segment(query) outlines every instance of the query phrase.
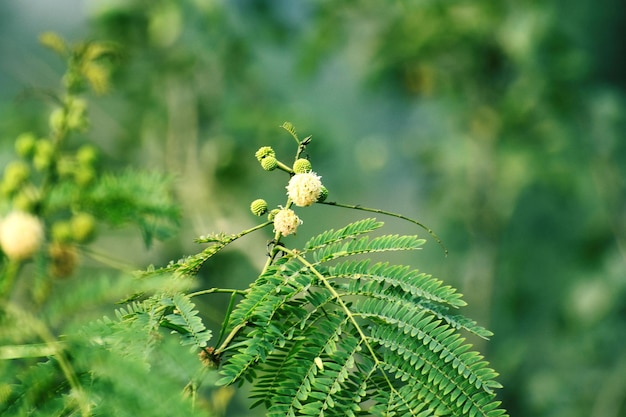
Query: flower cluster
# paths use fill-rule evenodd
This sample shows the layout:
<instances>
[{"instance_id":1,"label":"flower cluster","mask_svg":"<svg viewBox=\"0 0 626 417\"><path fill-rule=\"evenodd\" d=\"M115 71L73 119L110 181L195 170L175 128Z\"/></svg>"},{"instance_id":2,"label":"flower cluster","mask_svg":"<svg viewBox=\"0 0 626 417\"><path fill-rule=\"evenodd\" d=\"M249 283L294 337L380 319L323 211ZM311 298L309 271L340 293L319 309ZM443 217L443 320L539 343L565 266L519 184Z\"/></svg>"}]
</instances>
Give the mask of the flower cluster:
<instances>
[{"instance_id":1,"label":"flower cluster","mask_svg":"<svg viewBox=\"0 0 626 417\"><path fill-rule=\"evenodd\" d=\"M287 236L296 233L298 227L302 222L292 209L281 208L275 215L274 218L274 231L279 233L283 236Z\"/></svg>"},{"instance_id":2,"label":"flower cluster","mask_svg":"<svg viewBox=\"0 0 626 417\"><path fill-rule=\"evenodd\" d=\"M322 186L321 177L312 172L307 172L305 173L295 174L290 180L286 188L288 196L295 205L301 207L309 206L317 202L322 190Z\"/></svg>"},{"instance_id":3,"label":"flower cluster","mask_svg":"<svg viewBox=\"0 0 626 417\"><path fill-rule=\"evenodd\" d=\"M268 222L273 222L275 233L286 236L296 233L297 228L302 222L290 206L305 207L310 206L317 202L323 202L328 195L328 191L321 182L321 177L314 172L310 161L300 156L305 147L310 141L310 137L300 141L290 123L288 129L284 123L283 127L297 140L299 146L295 161L290 167L277 159L275 151L270 146L263 146L256 151L255 156L264 170L269 171L277 168L289 174L290 178L286 187L288 200L285 208L279 205L279 208L269 209L265 200L259 199L252 202L250 206L251 212L258 216L268 213Z\"/></svg>"}]
</instances>

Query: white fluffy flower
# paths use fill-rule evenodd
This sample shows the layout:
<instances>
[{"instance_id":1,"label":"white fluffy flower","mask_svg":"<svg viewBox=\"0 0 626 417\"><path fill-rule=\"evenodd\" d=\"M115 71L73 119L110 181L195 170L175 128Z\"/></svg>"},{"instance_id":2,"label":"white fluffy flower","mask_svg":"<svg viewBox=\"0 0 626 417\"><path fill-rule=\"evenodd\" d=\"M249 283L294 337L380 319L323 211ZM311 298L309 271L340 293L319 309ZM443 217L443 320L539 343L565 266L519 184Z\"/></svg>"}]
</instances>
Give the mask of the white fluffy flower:
<instances>
[{"instance_id":1,"label":"white fluffy flower","mask_svg":"<svg viewBox=\"0 0 626 417\"><path fill-rule=\"evenodd\" d=\"M283 236L287 236L296 232L297 228L302 222L293 210L283 208L276 213L274 217L274 231L279 232Z\"/></svg>"},{"instance_id":2,"label":"white fluffy flower","mask_svg":"<svg viewBox=\"0 0 626 417\"><path fill-rule=\"evenodd\" d=\"M10 259L23 260L32 256L40 247L44 238L44 230L41 221L36 217L27 213L18 211L14 211L6 216L0 224L0 246L2 250Z\"/></svg>"},{"instance_id":3,"label":"white fluffy flower","mask_svg":"<svg viewBox=\"0 0 626 417\"><path fill-rule=\"evenodd\" d=\"M292 176L287 186L287 193L289 197L297 207L298 206L303 207L313 205L318 199L322 189L321 177L312 172L308 172L304 173L299 173Z\"/></svg>"}]
</instances>

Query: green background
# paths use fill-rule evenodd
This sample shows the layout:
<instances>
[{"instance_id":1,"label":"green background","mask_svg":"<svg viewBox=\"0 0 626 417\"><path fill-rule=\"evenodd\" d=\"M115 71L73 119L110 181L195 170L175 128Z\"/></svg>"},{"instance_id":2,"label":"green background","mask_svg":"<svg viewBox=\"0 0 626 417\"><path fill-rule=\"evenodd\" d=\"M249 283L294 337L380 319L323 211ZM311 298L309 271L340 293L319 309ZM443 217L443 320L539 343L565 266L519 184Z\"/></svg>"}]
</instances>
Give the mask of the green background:
<instances>
[{"instance_id":1,"label":"green background","mask_svg":"<svg viewBox=\"0 0 626 417\"><path fill-rule=\"evenodd\" d=\"M496 333L490 342L472 340L501 375L501 399L511 416L580 417L617 417L626 414L626 254L626 61L626 9L621 2L503 0L413 1L217 1L47 1L0 2L0 165L13 158L12 141L22 131L46 132L48 104L41 93L58 87L64 63L37 43L38 34L52 29L71 41L104 39L119 44L110 94L90 100L91 132L83 138L98 143L106 168L113 170L128 165L176 175L176 194L184 210L180 234L146 251L136 234L126 230L103 233L94 246L116 260L142 268L149 263L162 264L199 249L192 238L214 231L235 232L256 224L247 207L255 198L264 198L273 206L284 203L284 174L263 172L253 155L260 146L271 145L283 161L292 161L295 143L279 126L288 119L302 136L314 135L307 154L330 192L329 200L385 209L416 218L436 231L449 249L448 257L432 239L423 251L401 259L458 287L469 304L463 312ZM211 261L201 273L202 285L246 286L262 266L269 232L251 235ZM323 205L301 211L303 223L292 243L302 242L312 234L363 217L361 213ZM426 234L403 221L383 218L392 232ZM203 305L207 321L219 323L222 299ZM244 395L236 395L227 415L249 415Z\"/></svg>"}]
</instances>

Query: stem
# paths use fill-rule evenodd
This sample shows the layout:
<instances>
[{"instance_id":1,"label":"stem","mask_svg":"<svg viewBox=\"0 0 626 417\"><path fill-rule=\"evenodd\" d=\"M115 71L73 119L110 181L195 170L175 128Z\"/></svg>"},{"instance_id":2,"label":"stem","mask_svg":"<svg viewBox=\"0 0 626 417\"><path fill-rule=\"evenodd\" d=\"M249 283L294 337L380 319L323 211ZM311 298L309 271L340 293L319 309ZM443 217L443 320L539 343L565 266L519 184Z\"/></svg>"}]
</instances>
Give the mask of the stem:
<instances>
[{"instance_id":1,"label":"stem","mask_svg":"<svg viewBox=\"0 0 626 417\"><path fill-rule=\"evenodd\" d=\"M211 289L202 290L188 294L189 297L193 297L203 295L215 293L230 293L234 295L244 295L248 292L244 290L229 289L223 288L209 288Z\"/></svg>"},{"instance_id":2,"label":"stem","mask_svg":"<svg viewBox=\"0 0 626 417\"><path fill-rule=\"evenodd\" d=\"M0 300L4 299L5 297L8 298L18 273L21 266L21 262L9 259L8 259L4 266L1 274L0 275Z\"/></svg>"},{"instance_id":3,"label":"stem","mask_svg":"<svg viewBox=\"0 0 626 417\"><path fill-rule=\"evenodd\" d=\"M63 345L58 342L44 323L32 316L22 309L17 306L10 304L7 309L13 316L26 322L30 325L35 332L53 351L50 353L56 357L60 368L62 372L69 384L72 390L76 395L75 397L82 417L91 417L91 407L87 397L70 362L63 351Z\"/></svg>"},{"instance_id":4,"label":"stem","mask_svg":"<svg viewBox=\"0 0 626 417\"><path fill-rule=\"evenodd\" d=\"M432 229L429 228L422 223L418 221L408 217L401 214L391 212L384 210L373 208L363 207L359 205L353 205L334 202L319 202L322 204L339 207L353 209L387 215L389 216L398 218L415 224L423 229L434 238L437 243L443 248L446 257L448 254L448 250L441 240Z\"/></svg>"},{"instance_id":5,"label":"stem","mask_svg":"<svg viewBox=\"0 0 626 417\"><path fill-rule=\"evenodd\" d=\"M290 174L290 175L294 174L294 171L289 167L283 163L279 161L277 161L277 168L282 170Z\"/></svg>"}]
</instances>

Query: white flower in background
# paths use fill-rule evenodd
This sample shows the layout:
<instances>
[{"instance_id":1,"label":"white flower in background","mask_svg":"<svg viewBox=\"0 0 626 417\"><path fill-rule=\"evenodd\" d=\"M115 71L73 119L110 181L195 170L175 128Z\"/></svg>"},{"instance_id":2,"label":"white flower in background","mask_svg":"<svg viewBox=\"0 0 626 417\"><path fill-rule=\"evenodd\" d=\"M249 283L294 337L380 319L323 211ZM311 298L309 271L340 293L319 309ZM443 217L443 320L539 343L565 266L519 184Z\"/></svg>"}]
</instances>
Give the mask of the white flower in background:
<instances>
[{"instance_id":1,"label":"white flower in background","mask_svg":"<svg viewBox=\"0 0 626 417\"><path fill-rule=\"evenodd\" d=\"M287 209L281 208L275 215L274 218L274 231L279 233L283 236L287 236L296 232L297 228L302 222L292 209Z\"/></svg>"},{"instance_id":2,"label":"white flower in background","mask_svg":"<svg viewBox=\"0 0 626 417\"><path fill-rule=\"evenodd\" d=\"M0 223L0 246L2 250L10 259L19 260L23 260L32 256L40 247L44 238L44 230L41 221L36 217L27 213L18 211L14 211L7 215Z\"/></svg>"},{"instance_id":3,"label":"white flower in background","mask_svg":"<svg viewBox=\"0 0 626 417\"><path fill-rule=\"evenodd\" d=\"M290 180L287 186L287 194L296 206L305 207L314 204L319 198L322 188L321 177L312 172L306 172L293 175Z\"/></svg>"}]
</instances>

